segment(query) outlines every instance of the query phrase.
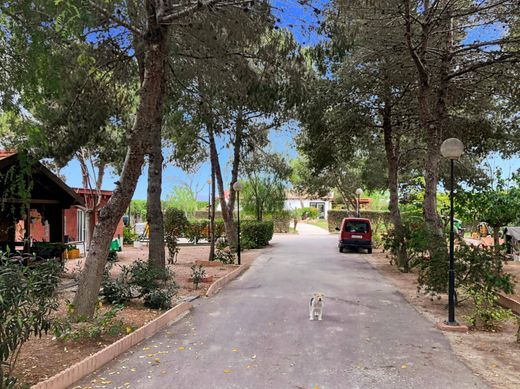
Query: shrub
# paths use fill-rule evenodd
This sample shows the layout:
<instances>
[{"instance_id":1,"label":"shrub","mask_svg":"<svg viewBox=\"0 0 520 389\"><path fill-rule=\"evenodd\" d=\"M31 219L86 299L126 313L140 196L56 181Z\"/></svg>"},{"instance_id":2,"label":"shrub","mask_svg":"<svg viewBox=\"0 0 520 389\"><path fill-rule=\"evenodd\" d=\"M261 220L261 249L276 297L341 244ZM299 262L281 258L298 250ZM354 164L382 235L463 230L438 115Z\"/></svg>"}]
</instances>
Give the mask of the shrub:
<instances>
[{"instance_id":1,"label":"shrub","mask_svg":"<svg viewBox=\"0 0 520 389\"><path fill-rule=\"evenodd\" d=\"M216 243L216 249L215 251L214 260L220 261L224 263L225 264L234 264L235 260L235 256L231 249L226 239L222 238L219 238Z\"/></svg>"},{"instance_id":2,"label":"shrub","mask_svg":"<svg viewBox=\"0 0 520 389\"><path fill-rule=\"evenodd\" d=\"M328 228L330 232L335 232L337 227L339 229L343 218L350 217L355 217L356 215L355 211L345 210L329 210L327 214ZM362 210L360 213L360 217L370 219L371 223L373 227L380 224L384 226L389 226L391 223L391 219L389 211L370 211Z\"/></svg>"},{"instance_id":3,"label":"shrub","mask_svg":"<svg viewBox=\"0 0 520 389\"><path fill-rule=\"evenodd\" d=\"M168 288L166 289L155 289L148 292L143 298L144 302L144 306L153 309L157 309L166 310L172 308L171 299L176 294L175 288Z\"/></svg>"},{"instance_id":4,"label":"shrub","mask_svg":"<svg viewBox=\"0 0 520 389\"><path fill-rule=\"evenodd\" d=\"M0 387L10 387L15 385L16 381L12 375L21 346L32 336L40 337L52 327L52 321L51 314L58 309L58 303L54 295L62 269L61 265L55 261L45 261L32 268L25 267L13 261L5 254L0 251Z\"/></svg>"},{"instance_id":5,"label":"shrub","mask_svg":"<svg viewBox=\"0 0 520 389\"><path fill-rule=\"evenodd\" d=\"M296 210L301 218L302 220L309 219L317 219L319 215L319 212L317 208L311 207L305 207L303 208L299 208Z\"/></svg>"},{"instance_id":6,"label":"shrub","mask_svg":"<svg viewBox=\"0 0 520 389\"><path fill-rule=\"evenodd\" d=\"M511 310L501 307L497 304L498 300L498 296L495 292L483 290L475 290L471 289L469 293L474 303L473 309L471 313L465 316L465 318L473 327L486 329L487 330L493 330L498 328L500 323L506 321L514 319L514 316Z\"/></svg>"},{"instance_id":7,"label":"shrub","mask_svg":"<svg viewBox=\"0 0 520 389\"><path fill-rule=\"evenodd\" d=\"M222 219L216 219L215 222L215 238L217 239L225 235L225 229L224 220Z\"/></svg>"},{"instance_id":8,"label":"shrub","mask_svg":"<svg viewBox=\"0 0 520 389\"><path fill-rule=\"evenodd\" d=\"M121 271L116 279L110 279L109 272L112 264L107 264L104 275L101 294L107 302L119 304L128 302L130 299L143 298L146 306L157 309L166 309L171 306L171 299L176 293L177 287L173 279L173 274L169 269L156 266L152 263L140 260L138 260L127 266L122 266Z\"/></svg>"},{"instance_id":9,"label":"shrub","mask_svg":"<svg viewBox=\"0 0 520 389\"><path fill-rule=\"evenodd\" d=\"M137 233L134 232L132 228L125 226L123 228L123 243L126 244L133 244L133 243L138 237Z\"/></svg>"},{"instance_id":10,"label":"shrub","mask_svg":"<svg viewBox=\"0 0 520 389\"><path fill-rule=\"evenodd\" d=\"M53 328L54 333L59 340L96 338L104 335L115 336L133 331L133 327L125 326L122 320L117 319L117 314L124 308L121 304L104 311L101 311L102 306L100 302L96 307L93 318L87 322L87 321L75 323L71 322L70 317L60 320L55 322Z\"/></svg>"},{"instance_id":11,"label":"shrub","mask_svg":"<svg viewBox=\"0 0 520 389\"><path fill-rule=\"evenodd\" d=\"M194 264L191 267L192 274L191 275L192 281L195 288L195 289L199 289L198 288L199 283L203 280L205 273L205 271L201 265L198 266Z\"/></svg>"},{"instance_id":12,"label":"shrub","mask_svg":"<svg viewBox=\"0 0 520 389\"><path fill-rule=\"evenodd\" d=\"M433 254L440 250L440 254L444 255L445 251L433 246L433 242L438 242L439 238L431 230L428 224L425 223L423 219L418 218L403 220L402 228L398 229L394 228L390 230L384 240L384 248L390 252L395 259L397 265L402 271L407 272L415 266L422 263L426 259L436 258ZM446 243L444 239L440 239L441 246ZM429 262L424 265L429 266Z\"/></svg>"},{"instance_id":13,"label":"shrub","mask_svg":"<svg viewBox=\"0 0 520 389\"><path fill-rule=\"evenodd\" d=\"M273 236L274 230L274 225L272 221L257 221L250 220L241 222L241 243L243 242L245 248L259 248L264 247L268 245Z\"/></svg>"},{"instance_id":14,"label":"shrub","mask_svg":"<svg viewBox=\"0 0 520 389\"><path fill-rule=\"evenodd\" d=\"M288 233L289 231L290 225L292 218L292 213L289 211L281 211L272 215L272 219L274 226L274 232L277 233Z\"/></svg>"},{"instance_id":15,"label":"shrub","mask_svg":"<svg viewBox=\"0 0 520 389\"><path fill-rule=\"evenodd\" d=\"M205 220L194 220L188 222L184 229L184 233L183 236L188 239L192 243L197 244L199 240L204 238L208 240L209 232L209 222Z\"/></svg>"},{"instance_id":16,"label":"shrub","mask_svg":"<svg viewBox=\"0 0 520 389\"><path fill-rule=\"evenodd\" d=\"M175 263L178 250L178 239L182 234L185 228L188 224L188 221L186 217L184 212L178 209L174 208L168 208L164 213L164 227L166 244L168 249L170 263Z\"/></svg>"}]
</instances>

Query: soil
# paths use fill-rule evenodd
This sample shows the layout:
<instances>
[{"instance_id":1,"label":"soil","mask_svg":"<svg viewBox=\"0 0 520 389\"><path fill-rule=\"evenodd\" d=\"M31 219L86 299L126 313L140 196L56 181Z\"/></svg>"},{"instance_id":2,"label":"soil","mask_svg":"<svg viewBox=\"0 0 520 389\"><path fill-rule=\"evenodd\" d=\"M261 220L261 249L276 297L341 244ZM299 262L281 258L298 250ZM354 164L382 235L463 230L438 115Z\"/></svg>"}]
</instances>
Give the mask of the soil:
<instances>
[{"instance_id":1,"label":"soil","mask_svg":"<svg viewBox=\"0 0 520 389\"><path fill-rule=\"evenodd\" d=\"M516 332L519 326L515 320L502 325L498 331L492 332L473 329L465 334L443 332L450 342L454 352L473 370L475 374L481 377L493 387L507 389L520 388L520 343L516 343ZM379 250L372 255L366 255L366 260L379 271L382 275L393 283L402 294L406 300L410 303L433 324L447 319L447 295L432 299L428 296L417 293L417 273L402 273L391 263L388 255ZM460 303L456 310L456 320L467 325L464 320L470 308L468 303ZM520 280L520 262L507 262L505 266L506 271L516 275L517 281Z\"/></svg>"},{"instance_id":2,"label":"soil","mask_svg":"<svg viewBox=\"0 0 520 389\"><path fill-rule=\"evenodd\" d=\"M54 333L50 332L40 338L33 338L24 344L17 362L14 374L21 383L32 385L51 377L119 339L125 335L113 336L106 336L76 340L55 340ZM175 281L179 287L178 292L173 305L189 296L204 296L211 283L201 283L196 290L189 280L191 273L190 267L198 260L207 260L209 252L209 245L185 245L180 248L176 264L167 266L175 273ZM67 313L67 302L73 299L76 287L76 279L84 264L84 258L67 261L61 290L59 292L60 307L56 315L58 317L65 317ZM164 312L145 308L140 301L133 301L117 314L117 318L124 323L123 328L130 327L135 330L159 316ZM139 249L129 246L125 246L122 252L118 253L118 259L113 268L111 274L115 275L119 272L122 265L128 265L138 259L146 260L148 251L146 246ZM212 276L214 281L224 276L235 269L237 265L225 265L217 267L205 267L205 277ZM247 250L242 253L241 259L243 264L252 262L263 250ZM110 308L103 306L101 312Z\"/></svg>"}]
</instances>

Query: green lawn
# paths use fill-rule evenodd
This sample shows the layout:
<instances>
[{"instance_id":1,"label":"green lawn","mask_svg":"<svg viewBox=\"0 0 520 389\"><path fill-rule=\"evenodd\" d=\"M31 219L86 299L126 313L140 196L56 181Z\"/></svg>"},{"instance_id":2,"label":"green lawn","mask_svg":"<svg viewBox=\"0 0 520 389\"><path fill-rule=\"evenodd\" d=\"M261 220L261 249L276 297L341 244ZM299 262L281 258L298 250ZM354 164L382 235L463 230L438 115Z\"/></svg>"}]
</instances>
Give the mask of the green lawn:
<instances>
[{"instance_id":1,"label":"green lawn","mask_svg":"<svg viewBox=\"0 0 520 389\"><path fill-rule=\"evenodd\" d=\"M310 224L317 226L324 229L328 231L328 224L327 220L317 219L319 220L308 220L307 223Z\"/></svg>"}]
</instances>

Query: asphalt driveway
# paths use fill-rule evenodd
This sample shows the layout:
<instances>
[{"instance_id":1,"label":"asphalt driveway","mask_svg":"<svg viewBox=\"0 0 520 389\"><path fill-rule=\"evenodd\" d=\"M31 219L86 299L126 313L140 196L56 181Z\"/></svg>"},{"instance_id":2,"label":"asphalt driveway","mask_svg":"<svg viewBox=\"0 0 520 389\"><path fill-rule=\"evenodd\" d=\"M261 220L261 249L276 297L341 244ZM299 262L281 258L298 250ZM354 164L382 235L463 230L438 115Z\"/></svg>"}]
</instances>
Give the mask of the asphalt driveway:
<instances>
[{"instance_id":1,"label":"asphalt driveway","mask_svg":"<svg viewBox=\"0 0 520 389\"><path fill-rule=\"evenodd\" d=\"M100 371L79 383L78 387L137 388L423 388L485 388L485 384L456 358L444 336L406 302L396 289L381 277L363 258L366 254L348 253L340 254L336 247L336 238L306 227L299 235L277 236L268 252L259 258L245 274L230 284L215 297L196 301L193 312L166 330L129 351ZM326 295L323 321L308 321L308 301L316 290Z\"/></svg>"}]
</instances>

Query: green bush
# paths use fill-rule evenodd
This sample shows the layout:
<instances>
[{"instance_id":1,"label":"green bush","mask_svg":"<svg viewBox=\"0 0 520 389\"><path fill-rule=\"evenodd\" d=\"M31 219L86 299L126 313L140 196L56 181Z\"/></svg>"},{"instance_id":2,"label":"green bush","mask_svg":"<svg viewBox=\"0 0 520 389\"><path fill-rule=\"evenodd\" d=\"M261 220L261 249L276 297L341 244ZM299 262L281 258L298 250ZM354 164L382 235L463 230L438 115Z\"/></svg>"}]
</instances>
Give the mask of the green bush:
<instances>
[{"instance_id":1,"label":"green bush","mask_svg":"<svg viewBox=\"0 0 520 389\"><path fill-rule=\"evenodd\" d=\"M345 210L329 210L327 214L328 228L330 232L335 232L336 228L340 228L342 220L347 217L355 217L356 215L355 211ZM372 211L362 210L360 213L360 217L370 219L372 225L374 229L379 224L389 227L391 223L391 219L389 211Z\"/></svg>"},{"instance_id":2,"label":"green bush","mask_svg":"<svg viewBox=\"0 0 520 389\"><path fill-rule=\"evenodd\" d=\"M259 248L264 247L268 245L273 236L274 230L274 225L272 221L258 221L249 220L241 222L241 242L244 248Z\"/></svg>"},{"instance_id":3,"label":"green bush","mask_svg":"<svg viewBox=\"0 0 520 389\"><path fill-rule=\"evenodd\" d=\"M195 265L195 264L191 266L191 272L192 270L191 276L194 287L197 289L199 284L203 279L205 274L205 271L201 265Z\"/></svg>"},{"instance_id":4,"label":"green bush","mask_svg":"<svg viewBox=\"0 0 520 389\"><path fill-rule=\"evenodd\" d=\"M503 308L498 305L498 297L496 293L491 291L477 290L468 291L474 303L472 312L464 317L474 328L482 328L486 330L494 330L499 328L500 323L514 319L514 315L510 309Z\"/></svg>"},{"instance_id":5,"label":"green bush","mask_svg":"<svg viewBox=\"0 0 520 389\"><path fill-rule=\"evenodd\" d=\"M157 309L166 310L172 307L171 299L176 293L174 288L168 288L166 289L155 289L148 292L143 298L144 302L144 306L153 309Z\"/></svg>"},{"instance_id":6,"label":"green bush","mask_svg":"<svg viewBox=\"0 0 520 389\"><path fill-rule=\"evenodd\" d=\"M439 242L439 237L434 234L427 223L421 218L407 218L403 221L401 229L391 228L384 240L384 249L391 253L399 269L406 273L415 266L422 263L424 265L424 260L433 258L434 262L437 257L434 254L438 251L441 259L445 253L444 239L440 239L440 247L434 247L433 242Z\"/></svg>"},{"instance_id":7,"label":"green bush","mask_svg":"<svg viewBox=\"0 0 520 389\"><path fill-rule=\"evenodd\" d=\"M182 235L184 230L189 223L183 211L175 208L168 208L164 213L164 229L166 244L168 249L169 257L169 262L174 263L176 262L176 258L178 251L178 238Z\"/></svg>"},{"instance_id":8,"label":"green bush","mask_svg":"<svg viewBox=\"0 0 520 389\"><path fill-rule=\"evenodd\" d=\"M171 299L176 293L177 287L173 279L174 274L167 268L158 267L148 261L137 260L130 265L121 267L121 271L116 279L111 279L109 274L112 264L108 263L105 269L102 286L101 294L107 302L118 304L126 303L132 299L143 298L146 306L157 309L166 309L171 306Z\"/></svg>"},{"instance_id":9,"label":"green bush","mask_svg":"<svg viewBox=\"0 0 520 389\"><path fill-rule=\"evenodd\" d=\"M287 211L285 210L273 214L271 217L274 227L274 232L277 233L288 233L289 231L291 221L293 218L291 211Z\"/></svg>"},{"instance_id":10,"label":"green bush","mask_svg":"<svg viewBox=\"0 0 520 389\"><path fill-rule=\"evenodd\" d=\"M225 235L225 229L224 220L222 219L216 219L215 222L215 238L217 239Z\"/></svg>"},{"instance_id":11,"label":"green bush","mask_svg":"<svg viewBox=\"0 0 520 389\"><path fill-rule=\"evenodd\" d=\"M87 322L83 322L73 323L69 317L56 321L53 326L53 330L56 337L60 340L78 340L92 338L97 338L104 335L115 336L120 335L126 332L130 332L134 329L128 326L125 332L125 326L122 320L117 319L117 314L123 309L123 305L117 305L105 311L101 312L101 303L96 306L93 318Z\"/></svg>"},{"instance_id":12,"label":"green bush","mask_svg":"<svg viewBox=\"0 0 520 389\"><path fill-rule=\"evenodd\" d=\"M319 212L317 208L311 207L305 207L303 208L298 208L295 210L299 213L298 214L302 220L309 219L317 219L319 216Z\"/></svg>"},{"instance_id":13,"label":"green bush","mask_svg":"<svg viewBox=\"0 0 520 389\"><path fill-rule=\"evenodd\" d=\"M209 222L206 220L192 220L185 226L183 236L188 239L192 243L197 244L199 240L204 239L208 239L209 231Z\"/></svg>"},{"instance_id":14,"label":"green bush","mask_svg":"<svg viewBox=\"0 0 520 389\"><path fill-rule=\"evenodd\" d=\"M16 381L12 375L20 348L28 339L34 336L39 336L51 329L53 321L51 317L52 313L58 309L58 300L53 296L59 282L62 269L61 265L55 261L45 261L32 268L27 267L13 261L4 253L0 252L0 387L10 387L15 385Z\"/></svg>"},{"instance_id":15,"label":"green bush","mask_svg":"<svg viewBox=\"0 0 520 389\"><path fill-rule=\"evenodd\" d=\"M225 264L235 264L235 255L231 249L228 242L225 238L219 238L216 243L216 248L214 256L214 260L223 262ZM248 248L247 246L243 248Z\"/></svg>"},{"instance_id":16,"label":"green bush","mask_svg":"<svg viewBox=\"0 0 520 389\"><path fill-rule=\"evenodd\" d=\"M125 226L123 228L123 243L126 244L133 244L134 241L137 240L138 237L137 233L134 232L132 228Z\"/></svg>"}]
</instances>

